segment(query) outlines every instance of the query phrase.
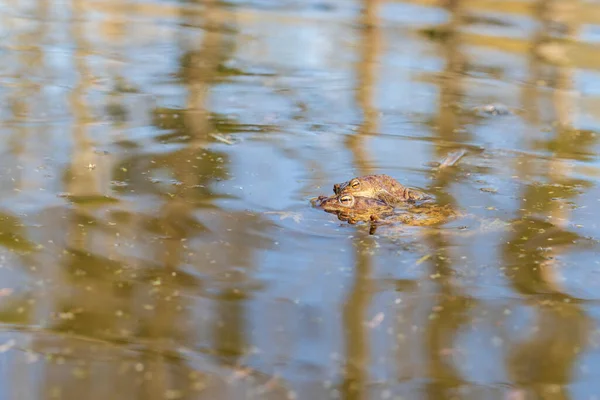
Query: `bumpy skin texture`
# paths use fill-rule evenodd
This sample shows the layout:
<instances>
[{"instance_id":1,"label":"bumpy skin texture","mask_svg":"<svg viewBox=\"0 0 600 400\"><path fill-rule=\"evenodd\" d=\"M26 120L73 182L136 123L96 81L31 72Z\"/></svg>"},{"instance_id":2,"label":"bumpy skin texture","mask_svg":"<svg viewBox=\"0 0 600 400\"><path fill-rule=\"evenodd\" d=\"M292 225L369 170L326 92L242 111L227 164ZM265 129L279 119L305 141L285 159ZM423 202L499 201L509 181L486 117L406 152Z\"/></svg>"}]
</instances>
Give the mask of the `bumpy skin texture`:
<instances>
[{"instance_id":1,"label":"bumpy skin texture","mask_svg":"<svg viewBox=\"0 0 600 400\"><path fill-rule=\"evenodd\" d=\"M459 214L451 206L442 206L430 203L427 203L410 208L407 212L399 213L395 213L393 207L386 203L380 200L366 197L362 197L345 194L328 196L320 196L317 203L317 206L327 212L337 214L338 219L354 224L359 221L369 221L381 224L385 224L400 223L413 226L427 226L436 225L445 222Z\"/></svg>"},{"instance_id":2,"label":"bumpy skin texture","mask_svg":"<svg viewBox=\"0 0 600 400\"><path fill-rule=\"evenodd\" d=\"M441 205L430 203L426 203L422 205L413 207L408 210L406 214L395 215L385 221L390 223L397 222L401 222L407 225L418 226L429 226L436 225L447 222L452 219L460 215L461 214L452 207L448 205Z\"/></svg>"},{"instance_id":3,"label":"bumpy skin texture","mask_svg":"<svg viewBox=\"0 0 600 400\"><path fill-rule=\"evenodd\" d=\"M359 197L366 197L380 200L390 205L397 205L403 203L412 203L431 199L432 197L425 193L418 190L406 187L390 176L383 174L378 175L366 175L361 177L357 177L345 182L338 184L334 184L333 190L336 195L342 195L347 194Z\"/></svg>"},{"instance_id":4,"label":"bumpy skin texture","mask_svg":"<svg viewBox=\"0 0 600 400\"><path fill-rule=\"evenodd\" d=\"M319 196L316 205L320 208L327 212L337 214L338 218L343 221L347 221L352 224L361 221L373 221L393 214L394 208L381 200L371 198L342 194L344 195L323 196Z\"/></svg>"}]
</instances>

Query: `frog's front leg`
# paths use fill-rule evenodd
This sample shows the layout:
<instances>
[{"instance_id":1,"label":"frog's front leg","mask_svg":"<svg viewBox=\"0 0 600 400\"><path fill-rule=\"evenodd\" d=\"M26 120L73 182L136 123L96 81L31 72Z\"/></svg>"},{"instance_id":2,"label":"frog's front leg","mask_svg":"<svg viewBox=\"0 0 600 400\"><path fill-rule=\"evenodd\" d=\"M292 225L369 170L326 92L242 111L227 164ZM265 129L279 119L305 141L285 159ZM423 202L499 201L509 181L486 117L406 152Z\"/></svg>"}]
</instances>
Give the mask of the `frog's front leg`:
<instances>
[{"instance_id":1,"label":"frog's front leg","mask_svg":"<svg viewBox=\"0 0 600 400\"><path fill-rule=\"evenodd\" d=\"M376 224L371 222L369 228L369 235L374 235L376 232L378 226Z\"/></svg>"},{"instance_id":2,"label":"frog's front leg","mask_svg":"<svg viewBox=\"0 0 600 400\"><path fill-rule=\"evenodd\" d=\"M350 213L342 211L338 211L336 214L338 219L341 221L344 221L349 223L350 224L356 224L357 222L356 218Z\"/></svg>"},{"instance_id":3,"label":"frog's front leg","mask_svg":"<svg viewBox=\"0 0 600 400\"><path fill-rule=\"evenodd\" d=\"M378 226L384 225L388 225L392 223L392 222L381 218L381 217L375 214L370 216L370 223L369 234L371 235L375 234L376 231Z\"/></svg>"}]
</instances>

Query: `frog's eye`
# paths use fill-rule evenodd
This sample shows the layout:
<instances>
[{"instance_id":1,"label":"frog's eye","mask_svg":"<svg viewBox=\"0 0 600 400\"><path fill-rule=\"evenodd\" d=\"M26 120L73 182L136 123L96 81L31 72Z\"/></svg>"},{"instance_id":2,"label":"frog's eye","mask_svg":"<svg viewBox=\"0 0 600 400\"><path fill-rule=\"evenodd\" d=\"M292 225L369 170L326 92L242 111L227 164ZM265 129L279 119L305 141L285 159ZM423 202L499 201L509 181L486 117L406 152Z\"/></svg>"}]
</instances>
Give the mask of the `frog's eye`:
<instances>
[{"instance_id":1,"label":"frog's eye","mask_svg":"<svg viewBox=\"0 0 600 400\"><path fill-rule=\"evenodd\" d=\"M353 197L348 195L347 195L340 197L339 202L344 205L348 205L352 204L353 200Z\"/></svg>"},{"instance_id":2,"label":"frog's eye","mask_svg":"<svg viewBox=\"0 0 600 400\"><path fill-rule=\"evenodd\" d=\"M350 186L354 189L358 189L360 186L360 181L358 179L354 179L350 182Z\"/></svg>"}]
</instances>

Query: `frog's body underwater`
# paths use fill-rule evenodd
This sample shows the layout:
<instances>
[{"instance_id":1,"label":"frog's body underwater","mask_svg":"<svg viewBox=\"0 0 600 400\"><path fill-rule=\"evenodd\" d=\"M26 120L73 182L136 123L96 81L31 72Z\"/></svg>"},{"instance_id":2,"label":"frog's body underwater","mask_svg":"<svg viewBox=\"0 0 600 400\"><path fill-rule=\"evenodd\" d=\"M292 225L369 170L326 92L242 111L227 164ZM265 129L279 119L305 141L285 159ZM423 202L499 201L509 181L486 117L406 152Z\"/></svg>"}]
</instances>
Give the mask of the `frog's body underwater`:
<instances>
[{"instance_id":1,"label":"frog's body underwater","mask_svg":"<svg viewBox=\"0 0 600 400\"><path fill-rule=\"evenodd\" d=\"M356 196L349 194L341 194L330 196L320 196L317 201L317 206L327 212L336 214L340 220L347 221L352 224L362 221L380 224L387 224L395 222L413 226L427 226L436 225L447 221L460 214L449 206L441 206L434 203L425 203L397 212L394 207L381 200L362 196Z\"/></svg>"}]
</instances>

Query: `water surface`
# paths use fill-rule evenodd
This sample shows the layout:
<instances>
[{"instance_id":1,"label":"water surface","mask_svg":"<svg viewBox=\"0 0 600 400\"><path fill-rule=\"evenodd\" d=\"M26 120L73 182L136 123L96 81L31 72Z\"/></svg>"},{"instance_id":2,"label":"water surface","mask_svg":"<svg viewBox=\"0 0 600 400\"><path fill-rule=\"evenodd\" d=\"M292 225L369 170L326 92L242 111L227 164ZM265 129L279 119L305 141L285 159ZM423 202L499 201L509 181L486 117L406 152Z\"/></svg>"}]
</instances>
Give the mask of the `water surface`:
<instances>
[{"instance_id":1,"label":"water surface","mask_svg":"<svg viewBox=\"0 0 600 400\"><path fill-rule=\"evenodd\" d=\"M600 293L599 199L600 5L583 1L312 1L71 1L1 2L0 123L0 397L4 399L77 399L136 398L165 399L599 399ZM465 217L435 228L382 229L370 236L367 225L352 226L310 206L309 198L331 193L333 184L369 173L386 173L464 211ZM457 165L439 171L435 164L460 148L468 153ZM486 104L509 113L486 113Z\"/></svg>"}]
</instances>

